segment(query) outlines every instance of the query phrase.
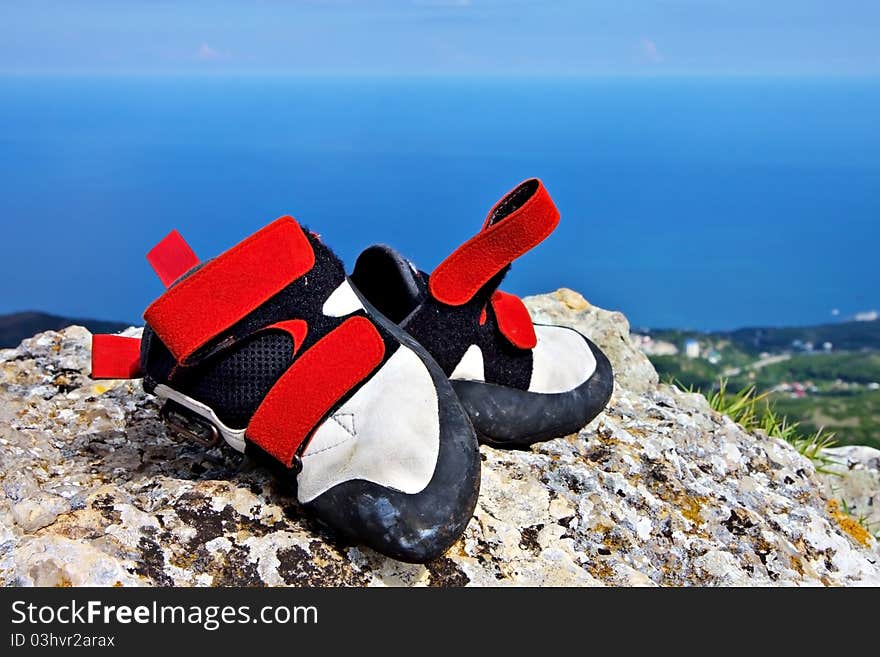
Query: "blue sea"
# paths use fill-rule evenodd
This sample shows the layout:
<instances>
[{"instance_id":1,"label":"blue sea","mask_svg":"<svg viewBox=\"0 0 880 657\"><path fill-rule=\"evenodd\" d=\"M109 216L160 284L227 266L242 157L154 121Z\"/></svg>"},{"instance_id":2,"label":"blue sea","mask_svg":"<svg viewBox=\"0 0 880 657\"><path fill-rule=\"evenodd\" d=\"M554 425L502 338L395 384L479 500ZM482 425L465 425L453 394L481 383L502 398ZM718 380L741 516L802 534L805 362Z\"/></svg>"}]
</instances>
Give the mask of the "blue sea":
<instances>
[{"instance_id":1,"label":"blue sea","mask_svg":"<svg viewBox=\"0 0 880 657\"><path fill-rule=\"evenodd\" d=\"M523 295L565 286L578 289L593 303L625 312L635 326L704 328L817 323L880 306L880 79L409 79L0 77L0 216L3 246L0 261L0 313L29 309L134 322L161 289L143 254L172 228L179 229L203 258L214 255L278 216L290 213L322 236L350 266L361 248L378 241L394 245L428 271L477 229L494 201L523 178L541 176L563 214L558 232L514 266L504 288Z\"/></svg>"}]
</instances>

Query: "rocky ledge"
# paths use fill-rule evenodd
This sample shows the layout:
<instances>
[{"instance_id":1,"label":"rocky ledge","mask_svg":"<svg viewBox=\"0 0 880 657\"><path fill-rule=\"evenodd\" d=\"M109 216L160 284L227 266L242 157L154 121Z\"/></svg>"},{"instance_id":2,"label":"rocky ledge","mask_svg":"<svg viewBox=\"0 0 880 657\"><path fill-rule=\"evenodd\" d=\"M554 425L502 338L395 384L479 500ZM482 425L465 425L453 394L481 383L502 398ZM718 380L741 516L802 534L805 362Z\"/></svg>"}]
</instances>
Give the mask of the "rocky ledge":
<instances>
[{"instance_id":1,"label":"rocky ledge","mask_svg":"<svg viewBox=\"0 0 880 657\"><path fill-rule=\"evenodd\" d=\"M822 480L811 463L782 441L747 433L728 419L711 411L703 397L658 384L655 370L629 339L629 325L621 314L597 309L568 289L526 300L535 319L574 326L592 337L610 356L618 381L609 409L577 435L554 440L520 453L482 448L483 480L479 505L465 534L446 556L424 566L402 564L341 541L300 511L289 487L247 459L224 449L204 450L165 431L156 404L135 381L96 382L89 379L89 333L79 326L40 334L0 354L0 579L6 585L797 585L880 584L877 541L841 507L841 489L857 504L872 505L877 496L879 454L842 454L838 473Z\"/></svg>"}]
</instances>

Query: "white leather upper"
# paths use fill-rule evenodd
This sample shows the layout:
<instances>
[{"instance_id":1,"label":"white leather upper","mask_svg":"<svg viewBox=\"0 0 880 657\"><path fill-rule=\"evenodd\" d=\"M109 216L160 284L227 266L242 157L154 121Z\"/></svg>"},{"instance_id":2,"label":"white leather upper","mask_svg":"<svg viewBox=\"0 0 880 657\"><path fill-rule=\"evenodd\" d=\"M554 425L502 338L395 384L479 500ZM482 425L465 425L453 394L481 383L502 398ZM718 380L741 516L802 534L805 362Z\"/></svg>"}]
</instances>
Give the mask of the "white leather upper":
<instances>
[{"instance_id":1,"label":"white leather upper","mask_svg":"<svg viewBox=\"0 0 880 657\"><path fill-rule=\"evenodd\" d=\"M564 327L535 325L537 343L532 352L533 356L532 372L528 391L539 393L555 393L566 392L582 384L592 376L596 368L595 358L587 343L578 332ZM476 345L470 345L450 376L454 380L485 381L484 361L481 349Z\"/></svg>"},{"instance_id":2,"label":"white leather upper","mask_svg":"<svg viewBox=\"0 0 880 657\"><path fill-rule=\"evenodd\" d=\"M423 362L410 348L402 344L382 367L344 404L316 430L302 457L303 468L298 477L298 496L301 502L308 502L338 484L349 480L362 479L410 494L418 493L425 488L433 476L439 452L439 422L437 394L430 374Z\"/></svg>"},{"instance_id":3,"label":"white leather upper","mask_svg":"<svg viewBox=\"0 0 880 657\"><path fill-rule=\"evenodd\" d=\"M324 315L336 317L342 317L363 309L363 305L347 279L332 292L323 305L322 310Z\"/></svg>"},{"instance_id":4,"label":"white leather upper","mask_svg":"<svg viewBox=\"0 0 880 657\"><path fill-rule=\"evenodd\" d=\"M596 360L591 350L581 334L569 328L555 326L535 325L537 343L533 351L533 364L529 392L554 393L567 392L587 381L596 370Z\"/></svg>"},{"instance_id":5,"label":"white leather upper","mask_svg":"<svg viewBox=\"0 0 880 657\"><path fill-rule=\"evenodd\" d=\"M449 378L461 380L485 381L483 354L479 346L474 344L468 348Z\"/></svg>"}]
</instances>

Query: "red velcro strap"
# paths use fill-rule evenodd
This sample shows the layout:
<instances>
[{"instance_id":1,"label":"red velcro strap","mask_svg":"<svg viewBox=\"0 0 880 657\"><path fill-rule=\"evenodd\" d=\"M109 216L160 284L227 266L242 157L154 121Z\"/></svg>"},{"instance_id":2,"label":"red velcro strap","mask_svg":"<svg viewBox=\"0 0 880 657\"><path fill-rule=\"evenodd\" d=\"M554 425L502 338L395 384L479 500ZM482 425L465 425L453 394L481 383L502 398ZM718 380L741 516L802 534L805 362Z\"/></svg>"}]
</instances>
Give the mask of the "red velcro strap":
<instances>
[{"instance_id":1,"label":"red velcro strap","mask_svg":"<svg viewBox=\"0 0 880 657\"><path fill-rule=\"evenodd\" d=\"M177 230L173 230L147 253L146 258L165 287L170 287L172 283L199 263L199 259L191 248Z\"/></svg>"},{"instance_id":2,"label":"red velcro strap","mask_svg":"<svg viewBox=\"0 0 880 657\"><path fill-rule=\"evenodd\" d=\"M357 316L348 320L325 336L301 355L279 379L263 401L251 419L246 432L248 438L288 467L292 464L294 455L321 419L349 391L368 376L381 362L385 352L384 342L374 325L364 317Z\"/></svg>"},{"instance_id":3,"label":"red velcro strap","mask_svg":"<svg viewBox=\"0 0 880 657\"><path fill-rule=\"evenodd\" d=\"M126 379L137 378L141 376L140 359L141 340L138 338L104 334L94 334L92 338L91 379Z\"/></svg>"},{"instance_id":4,"label":"red velcro strap","mask_svg":"<svg viewBox=\"0 0 880 657\"><path fill-rule=\"evenodd\" d=\"M245 316L312 268L315 258L311 245L298 224L290 217L282 217L207 264L195 273L171 288L149 306L143 316L180 363L200 347Z\"/></svg>"},{"instance_id":5,"label":"red velcro strap","mask_svg":"<svg viewBox=\"0 0 880 657\"><path fill-rule=\"evenodd\" d=\"M462 245L442 262L430 276L429 287L434 298L446 304L456 306L465 304L477 291L506 266L548 237L559 223L560 214L540 180L532 179L521 184L501 200L490 213L481 232ZM508 214L504 214L510 207L516 207Z\"/></svg>"},{"instance_id":6,"label":"red velcro strap","mask_svg":"<svg viewBox=\"0 0 880 657\"><path fill-rule=\"evenodd\" d=\"M517 296L500 291L496 291L491 298L491 302L501 333L515 346L521 349L533 349L537 343L537 339L532 320L527 309L522 301Z\"/></svg>"}]
</instances>

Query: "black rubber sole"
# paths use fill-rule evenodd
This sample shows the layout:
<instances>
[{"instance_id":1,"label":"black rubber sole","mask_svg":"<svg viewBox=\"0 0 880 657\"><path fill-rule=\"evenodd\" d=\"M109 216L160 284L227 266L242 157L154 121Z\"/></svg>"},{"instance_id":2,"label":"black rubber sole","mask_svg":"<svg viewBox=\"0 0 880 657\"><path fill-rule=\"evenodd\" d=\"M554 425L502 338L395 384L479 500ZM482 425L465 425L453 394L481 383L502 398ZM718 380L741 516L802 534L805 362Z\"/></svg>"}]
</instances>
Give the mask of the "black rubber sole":
<instances>
[{"instance_id":1,"label":"black rubber sole","mask_svg":"<svg viewBox=\"0 0 880 657\"><path fill-rule=\"evenodd\" d=\"M606 406L613 391L613 374L611 365L604 353L586 337L582 336L596 358L596 370L590 379L569 392L548 394L531 392L484 382L453 380L452 385L468 414L481 443L503 449L525 449L535 443L575 433L595 418Z\"/></svg>"},{"instance_id":2,"label":"black rubber sole","mask_svg":"<svg viewBox=\"0 0 880 657\"><path fill-rule=\"evenodd\" d=\"M371 320L381 325L403 344L412 349L424 363L430 373L437 392L440 430L438 460L431 480L423 490L415 494L407 494L364 480L353 480L341 483L303 505L335 530L386 555L405 562L424 563L440 556L460 537L471 518L478 499L480 483L480 458L476 433L448 378L425 349L406 333L376 310L358 293Z\"/></svg>"}]
</instances>

